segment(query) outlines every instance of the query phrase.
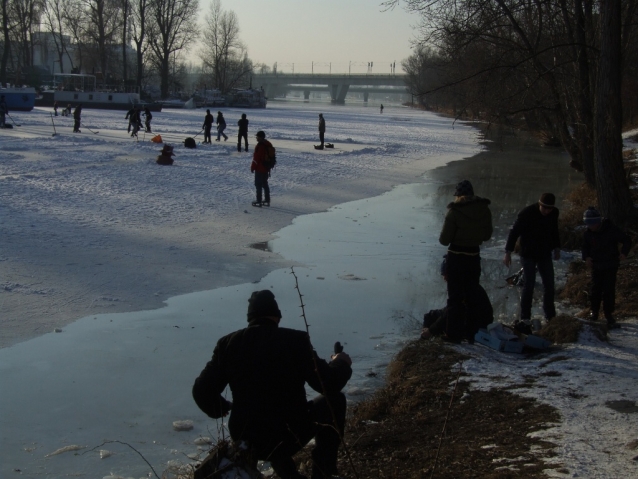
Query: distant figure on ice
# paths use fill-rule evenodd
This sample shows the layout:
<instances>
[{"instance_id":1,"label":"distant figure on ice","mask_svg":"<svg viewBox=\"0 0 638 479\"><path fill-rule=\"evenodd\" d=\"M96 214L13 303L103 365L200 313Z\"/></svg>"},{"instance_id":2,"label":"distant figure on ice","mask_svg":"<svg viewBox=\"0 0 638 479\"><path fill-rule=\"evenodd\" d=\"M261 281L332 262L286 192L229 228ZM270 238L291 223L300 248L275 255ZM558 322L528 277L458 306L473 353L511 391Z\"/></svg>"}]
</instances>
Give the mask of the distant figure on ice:
<instances>
[{"instance_id":1,"label":"distant figure on ice","mask_svg":"<svg viewBox=\"0 0 638 479\"><path fill-rule=\"evenodd\" d=\"M72 109L72 107L70 103L68 105L67 103L66 112L66 116L67 116L71 115Z\"/></svg>"},{"instance_id":2,"label":"distant figure on ice","mask_svg":"<svg viewBox=\"0 0 638 479\"><path fill-rule=\"evenodd\" d=\"M138 133L142 126L141 119L141 107L136 107L131 117L132 130L131 137L138 137Z\"/></svg>"},{"instance_id":3,"label":"distant figure on ice","mask_svg":"<svg viewBox=\"0 0 638 479\"><path fill-rule=\"evenodd\" d=\"M449 204L443 227L439 239L440 244L448 246L447 257L447 284L448 290L447 311L448 317L444 332L452 340L466 339L472 344L479 326L472 323L469 313L479 307L479 283L481 271L480 258L480 245L491 238L493 230L491 213L489 208L490 200L475 196L472 184L466 179L457 184L455 192L455 201Z\"/></svg>"},{"instance_id":4,"label":"distant figure on ice","mask_svg":"<svg viewBox=\"0 0 638 479\"><path fill-rule=\"evenodd\" d=\"M0 128L5 128L6 116L8 112L8 107L4 95L0 95Z\"/></svg>"},{"instance_id":5,"label":"distant figure on ice","mask_svg":"<svg viewBox=\"0 0 638 479\"><path fill-rule=\"evenodd\" d=\"M55 101L53 106L54 112L54 116L58 116L58 103L59 102Z\"/></svg>"},{"instance_id":6,"label":"distant figure on ice","mask_svg":"<svg viewBox=\"0 0 638 479\"><path fill-rule=\"evenodd\" d=\"M153 117L152 116L150 109L146 106L144 114L145 118L145 131L149 133L151 133L151 121Z\"/></svg>"},{"instance_id":7,"label":"distant figure on ice","mask_svg":"<svg viewBox=\"0 0 638 479\"><path fill-rule=\"evenodd\" d=\"M383 104L382 103L380 106L380 112L382 115L384 108Z\"/></svg>"},{"instance_id":8,"label":"distant figure on ice","mask_svg":"<svg viewBox=\"0 0 638 479\"><path fill-rule=\"evenodd\" d=\"M503 262L508 268L511 264L511 254L515 248L516 242L520 237L520 254L523 270L524 284L521 296L521 303L520 320L527 322L531 322L531 309L537 269L541 277L544 290L543 301L543 308L545 317L548 321L556 316L554 301L554 271L552 258L557 261L560 257L560 242L558 228L559 211L555 206L555 195L551 193L543 193L538 202L528 206L521 210L508 235Z\"/></svg>"},{"instance_id":9,"label":"distant figure on ice","mask_svg":"<svg viewBox=\"0 0 638 479\"><path fill-rule=\"evenodd\" d=\"M308 477L299 473L292 457L314 437L315 441L312 451L312 479L337 479L337 457L344 431L347 406L346 397L341 391L352 375L351 358L344 351L336 352L329 362L318 357L306 332L280 327L282 316L274 295L270 290L254 291L248 300L247 327L225 336L217 342L212 357L193 384L192 394L197 406L210 418L221 419L229 413L228 428L233 442L245 441L255 454L255 459L268 460L279 478L286 479L300 479ZM307 400L306 384L320 394ZM202 471L201 477L220 477L212 471ZM232 402L228 400L224 391L229 385Z\"/></svg>"},{"instance_id":10,"label":"distant figure on ice","mask_svg":"<svg viewBox=\"0 0 638 479\"><path fill-rule=\"evenodd\" d=\"M615 309L615 292L617 273L620 261L625 259L631 247L631 238L608 219L601 217L600 213L593 207L589 207L584 213L583 220L587 228L585 232L582 250L582 258L590 268L592 280L590 299L591 303L591 320L598 320L601 303L602 303L605 318L610 329L619 328L613 316ZM619 254L618 244L623 245Z\"/></svg>"},{"instance_id":11,"label":"distant figure on ice","mask_svg":"<svg viewBox=\"0 0 638 479\"><path fill-rule=\"evenodd\" d=\"M214 118L209 109L207 109L202 128L203 128L204 132L204 139L203 144L211 144L211 131L214 120Z\"/></svg>"},{"instance_id":12,"label":"distant figure on ice","mask_svg":"<svg viewBox=\"0 0 638 479\"><path fill-rule=\"evenodd\" d=\"M82 104L78 104L73 112L74 122L73 132L77 132L80 133L81 115L82 108Z\"/></svg>"},{"instance_id":13,"label":"distant figure on ice","mask_svg":"<svg viewBox=\"0 0 638 479\"><path fill-rule=\"evenodd\" d=\"M325 120L323 116L320 112L319 117L319 122L318 127L320 142L319 149L323 149L324 147L324 141L326 125L325 124Z\"/></svg>"},{"instance_id":14,"label":"distant figure on ice","mask_svg":"<svg viewBox=\"0 0 638 479\"><path fill-rule=\"evenodd\" d=\"M129 133L130 134L135 120L134 119L135 114L136 110L135 107L131 107L133 108L129 109L125 117L125 119L129 119L127 133Z\"/></svg>"},{"instance_id":15,"label":"distant figure on ice","mask_svg":"<svg viewBox=\"0 0 638 479\"><path fill-rule=\"evenodd\" d=\"M252 202L252 205L257 207L266 206L270 206L270 190L268 182L270 169L268 166L268 160L276 155L273 145L265 139L265 132L259 130L256 135L257 143L255 148L251 165L251 172L254 172L254 179L256 190L256 201ZM262 203L262 189L264 194L264 200Z\"/></svg>"},{"instance_id":16,"label":"distant figure on ice","mask_svg":"<svg viewBox=\"0 0 638 479\"><path fill-rule=\"evenodd\" d=\"M216 119L217 129L218 133L216 141L220 141L220 136L224 136L224 141L227 141L228 137L224 132L225 128L226 128L226 124L225 120L221 111L218 111L218 114Z\"/></svg>"},{"instance_id":17,"label":"distant figure on ice","mask_svg":"<svg viewBox=\"0 0 638 479\"><path fill-rule=\"evenodd\" d=\"M248 129L249 121L247 118L246 114L241 114L241 118L238 122L238 136L237 151L241 153L241 141L243 137L244 143L246 153L248 150Z\"/></svg>"}]
</instances>

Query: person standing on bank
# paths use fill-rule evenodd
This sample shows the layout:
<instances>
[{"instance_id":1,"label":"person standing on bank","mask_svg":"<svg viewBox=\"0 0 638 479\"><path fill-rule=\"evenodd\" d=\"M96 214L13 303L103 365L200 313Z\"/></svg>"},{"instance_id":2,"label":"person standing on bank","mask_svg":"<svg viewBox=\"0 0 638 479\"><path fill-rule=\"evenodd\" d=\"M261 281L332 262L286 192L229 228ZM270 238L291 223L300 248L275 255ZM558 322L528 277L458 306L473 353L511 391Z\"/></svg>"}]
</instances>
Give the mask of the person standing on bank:
<instances>
[{"instance_id":1,"label":"person standing on bank","mask_svg":"<svg viewBox=\"0 0 638 479\"><path fill-rule=\"evenodd\" d=\"M241 153L241 141L243 137L244 143L246 153L248 150L248 129L249 121L247 118L246 114L241 114L241 118L238 122L238 136L237 151Z\"/></svg>"},{"instance_id":2,"label":"person standing on bank","mask_svg":"<svg viewBox=\"0 0 638 479\"><path fill-rule=\"evenodd\" d=\"M583 220L587 228L584 234L584 239L582 249L582 258L591 270L592 284L590 297L591 305L591 320L598 320L600 308L602 302L604 315L609 329L619 328L613 315L615 308L615 291L617 274L619 266L619 262L625 259L631 247L631 238L608 219L601 217L600 213L592 206L584 213ZM618 244L622 245L619 254Z\"/></svg>"},{"instance_id":3,"label":"person standing on bank","mask_svg":"<svg viewBox=\"0 0 638 479\"><path fill-rule=\"evenodd\" d=\"M351 358L343 352L333 355L330 362L320 359L314 350L307 332L279 327L282 315L271 290L254 291L248 301L247 326L218 340L211 360L195 381L192 391L193 398L200 409L211 418L218 419L229 413L228 428L233 441L246 441L256 454L257 459L268 460L281 479L301 479L306 477L298 472L292 457L314 437L315 445L312 451L312 479L328 479L337 474L337 455L344 429L346 410L346 397L341 391L352 375ZM305 383L321 394L309 402L306 398ZM231 386L232 402L225 399L222 394L227 385Z\"/></svg>"},{"instance_id":4,"label":"person standing on bank","mask_svg":"<svg viewBox=\"0 0 638 479\"><path fill-rule=\"evenodd\" d=\"M78 104L73 112L74 122L73 132L76 132L81 133L80 129L81 119L82 104Z\"/></svg>"},{"instance_id":5,"label":"person standing on bank","mask_svg":"<svg viewBox=\"0 0 638 479\"><path fill-rule=\"evenodd\" d=\"M203 143L206 144L206 143L211 144L211 131L214 120L214 118L209 109L207 109L203 125L204 135L204 139Z\"/></svg>"},{"instance_id":6,"label":"person standing on bank","mask_svg":"<svg viewBox=\"0 0 638 479\"><path fill-rule=\"evenodd\" d=\"M252 205L257 207L266 206L270 206L270 190L268 182L269 174L269 170L264 163L268 158L274 156L273 151L273 145L265 139L265 132L259 130L256 135L257 144L255 148L251 165L251 172L254 172L256 192L256 201L252 202ZM262 203L262 189L264 196L264 200Z\"/></svg>"},{"instance_id":7,"label":"person standing on bank","mask_svg":"<svg viewBox=\"0 0 638 479\"><path fill-rule=\"evenodd\" d=\"M226 128L226 124L225 120L221 111L218 111L218 114L216 119L217 129L218 132L216 141L220 141L220 136L224 136L224 141L227 141L228 137L224 132L225 128Z\"/></svg>"},{"instance_id":8,"label":"person standing on bank","mask_svg":"<svg viewBox=\"0 0 638 479\"><path fill-rule=\"evenodd\" d=\"M473 316L467 313L480 307L479 291L481 270L480 245L491 238L493 230L491 212L489 208L490 200L475 196L472 184L466 179L457 184L454 195L457 199L449 205L439 240L441 244L448 247L446 266L448 294L447 306L448 316L444 332L449 339L456 341L467 339L471 344L479 327L471 320Z\"/></svg>"},{"instance_id":9,"label":"person standing on bank","mask_svg":"<svg viewBox=\"0 0 638 479\"><path fill-rule=\"evenodd\" d=\"M531 309L537 269L541 277L544 290L543 301L543 308L545 319L549 321L556 316L554 301L554 271L552 259L556 260L560 259L560 243L558 227L559 210L555 206L555 195L551 193L543 193L538 202L528 206L521 210L508 235L503 262L508 268L511 264L511 254L515 248L516 242L520 237L520 254L523 270L524 283L521 298L520 320L527 322L531 321Z\"/></svg>"},{"instance_id":10,"label":"person standing on bank","mask_svg":"<svg viewBox=\"0 0 638 479\"><path fill-rule=\"evenodd\" d=\"M320 142L320 146L319 149L323 149L324 147L324 141L326 125L325 124L325 120L323 116L320 112L319 117L319 122L318 126Z\"/></svg>"}]
</instances>

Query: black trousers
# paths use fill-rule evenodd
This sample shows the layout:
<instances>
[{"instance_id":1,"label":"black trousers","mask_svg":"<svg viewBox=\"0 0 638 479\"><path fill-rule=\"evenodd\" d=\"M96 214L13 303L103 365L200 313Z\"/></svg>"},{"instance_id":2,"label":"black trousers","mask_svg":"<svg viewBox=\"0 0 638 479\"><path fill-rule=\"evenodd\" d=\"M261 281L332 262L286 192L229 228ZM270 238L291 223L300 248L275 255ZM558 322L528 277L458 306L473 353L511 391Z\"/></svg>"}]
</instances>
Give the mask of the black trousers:
<instances>
[{"instance_id":1,"label":"black trousers","mask_svg":"<svg viewBox=\"0 0 638 479\"><path fill-rule=\"evenodd\" d=\"M447 304L448 316L444 331L447 337L454 340L472 339L478 330L478 325L474 324L473 315L468 314L468 311L472 311L479 307L479 283L481 271L480 258L478 254L471 255L455 253L448 251L447 258L447 275L448 297Z\"/></svg>"},{"instance_id":2,"label":"black trousers","mask_svg":"<svg viewBox=\"0 0 638 479\"><path fill-rule=\"evenodd\" d=\"M264 195L264 201L270 203L270 190L268 182L268 173L262 173L255 170L255 176L256 196L257 202L262 202L262 188Z\"/></svg>"},{"instance_id":3,"label":"black trousers","mask_svg":"<svg viewBox=\"0 0 638 479\"><path fill-rule=\"evenodd\" d=\"M204 128L204 142L207 143L211 143L211 125L206 125Z\"/></svg>"},{"instance_id":4,"label":"black trousers","mask_svg":"<svg viewBox=\"0 0 638 479\"><path fill-rule=\"evenodd\" d=\"M604 314L607 317L611 316L615 310L615 291L618 267L606 269L592 269L591 302L591 308L592 312L597 314L600 310L601 302L602 302Z\"/></svg>"},{"instance_id":5,"label":"black trousers","mask_svg":"<svg viewBox=\"0 0 638 479\"><path fill-rule=\"evenodd\" d=\"M325 145L324 144L324 140L325 132L321 131L320 130L319 134L321 146Z\"/></svg>"},{"instance_id":6,"label":"black trousers","mask_svg":"<svg viewBox=\"0 0 638 479\"><path fill-rule=\"evenodd\" d=\"M244 140L245 150L247 153L248 149L248 145L247 132L239 132L238 135L237 151L241 152L241 143L242 137Z\"/></svg>"}]
</instances>

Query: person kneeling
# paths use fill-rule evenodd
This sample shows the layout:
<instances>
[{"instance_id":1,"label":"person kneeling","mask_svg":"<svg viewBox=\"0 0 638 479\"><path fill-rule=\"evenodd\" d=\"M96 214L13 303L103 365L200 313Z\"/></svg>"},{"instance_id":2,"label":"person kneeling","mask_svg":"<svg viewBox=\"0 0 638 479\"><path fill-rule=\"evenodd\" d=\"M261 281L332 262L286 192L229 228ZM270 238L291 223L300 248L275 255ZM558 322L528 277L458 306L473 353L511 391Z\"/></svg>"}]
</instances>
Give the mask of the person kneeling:
<instances>
[{"instance_id":1,"label":"person kneeling","mask_svg":"<svg viewBox=\"0 0 638 479\"><path fill-rule=\"evenodd\" d=\"M197 406L211 418L219 419L230 412L228 424L231 437L235 442L246 441L253 450L257 459L268 460L281 479L305 478L297 470L292 457L314 437L312 479L332 478L337 472L337 454L345 426L346 399L341 390L352 375L351 358L343 352L333 355L331 363L319 358L314 350L307 332L278 327L282 316L272 291L267 290L253 292L248 302L247 327L221 338L217 343L212 358L195 382L192 393ZM305 383L321 395L310 401L306 400ZM228 384L232 394L232 403L221 395Z\"/></svg>"}]
</instances>

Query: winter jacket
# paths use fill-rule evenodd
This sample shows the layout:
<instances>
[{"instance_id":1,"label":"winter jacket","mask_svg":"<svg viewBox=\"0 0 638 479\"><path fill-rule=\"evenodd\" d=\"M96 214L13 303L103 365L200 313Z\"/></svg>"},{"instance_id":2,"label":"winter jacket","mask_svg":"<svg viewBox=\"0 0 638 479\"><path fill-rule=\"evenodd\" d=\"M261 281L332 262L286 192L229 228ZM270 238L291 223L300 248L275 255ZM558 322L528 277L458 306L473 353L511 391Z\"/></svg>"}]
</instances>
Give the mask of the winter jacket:
<instances>
[{"instance_id":1,"label":"winter jacket","mask_svg":"<svg viewBox=\"0 0 638 479\"><path fill-rule=\"evenodd\" d=\"M490 240L493 230L491 213L489 208L490 200L472 195L459 202L454 202L449 204L443 227L439 240L442 245L449 246L449 251L465 251L478 252L478 247L485 241Z\"/></svg>"},{"instance_id":2,"label":"winter jacket","mask_svg":"<svg viewBox=\"0 0 638 479\"><path fill-rule=\"evenodd\" d=\"M631 238L608 219L604 219L598 231L594 231L587 229L584 234L584 240L582 248L582 259L592 258L594 269L606 269L617 268L619 264L619 252L618 245L622 243L621 253L626 256L630 250L631 244Z\"/></svg>"},{"instance_id":3,"label":"winter jacket","mask_svg":"<svg viewBox=\"0 0 638 479\"><path fill-rule=\"evenodd\" d=\"M251 172L268 173L269 169L264 166L264 160L270 156L274 156L274 149L271 143L267 139L257 143L254 150L253 159L251 165Z\"/></svg>"},{"instance_id":4,"label":"winter jacket","mask_svg":"<svg viewBox=\"0 0 638 479\"><path fill-rule=\"evenodd\" d=\"M196 380L192 391L194 400L202 411L212 418L219 418L230 411L229 428L232 438L236 440L267 436L275 437L299 429L299 425L308 421L308 403L306 396L305 383L319 393L332 393L340 391L346 384L352 373L351 367L344 361L338 360L329 363L317 357L306 332L279 327L271 319L261 318L250 322L247 328L235 332L220 339L215 348L212 359ZM221 395L228 384L232 395L232 404Z\"/></svg>"},{"instance_id":5,"label":"winter jacket","mask_svg":"<svg viewBox=\"0 0 638 479\"><path fill-rule=\"evenodd\" d=\"M5 114L9 112L8 107L6 101L2 100L1 102L0 100L0 113L4 113Z\"/></svg>"},{"instance_id":6,"label":"winter jacket","mask_svg":"<svg viewBox=\"0 0 638 479\"><path fill-rule=\"evenodd\" d=\"M222 114L221 113L217 115L216 122L218 129L222 129L226 127L226 123L224 118Z\"/></svg>"},{"instance_id":7,"label":"winter jacket","mask_svg":"<svg viewBox=\"0 0 638 479\"><path fill-rule=\"evenodd\" d=\"M240 134L247 134L249 121L248 119L240 119L238 122L239 131L237 132Z\"/></svg>"},{"instance_id":8,"label":"winter jacket","mask_svg":"<svg viewBox=\"0 0 638 479\"><path fill-rule=\"evenodd\" d=\"M551 258L551 254L553 250L560 247L560 242L558 228L558 222L559 212L557 208L553 208L551 212L546 216L541 213L538 202L524 208L519 214L509 233L505 249L510 252L514 250L517 239L520 237L520 256L526 258L536 260L541 260Z\"/></svg>"},{"instance_id":9,"label":"winter jacket","mask_svg":"<svg viewBox=\"0 0 638 479\"><path fill-rule=\"evenodd\" d=\"M205 118L202 129L203 128L207 127L210 128L212 127L214 120L214 118L212 114L207 114L206 116L205 114Z\"/></svg>"}]
</instances>

